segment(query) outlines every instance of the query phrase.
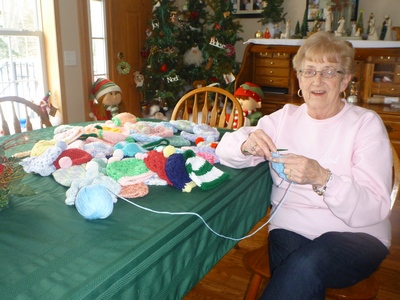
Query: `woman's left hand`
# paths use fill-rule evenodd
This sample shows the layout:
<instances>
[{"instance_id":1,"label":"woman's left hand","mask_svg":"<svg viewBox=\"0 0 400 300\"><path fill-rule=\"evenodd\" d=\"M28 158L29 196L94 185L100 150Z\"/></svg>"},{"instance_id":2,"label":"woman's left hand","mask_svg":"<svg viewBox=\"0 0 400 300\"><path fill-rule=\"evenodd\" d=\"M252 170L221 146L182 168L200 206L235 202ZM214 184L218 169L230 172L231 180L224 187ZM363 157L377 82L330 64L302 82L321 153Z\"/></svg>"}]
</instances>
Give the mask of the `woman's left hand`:
<instances>
[{"instance_id":1,"label":"woman's left hand","mask_svg":"<svg viewBox=\"0 0 400 300\"><path fill-rule=\"evenodd\" d=\"M274 158L273 161L276 162L282 162L284 165L284 172L289 180L296 183L301 184L309 184L314 185L317 187L321 187L325 185L327 177L329 173L327 169L323 168L316 160L312 159L299 155L289 153L287 154L282 154L280 158Z\"/></svg>"}]
</instances>

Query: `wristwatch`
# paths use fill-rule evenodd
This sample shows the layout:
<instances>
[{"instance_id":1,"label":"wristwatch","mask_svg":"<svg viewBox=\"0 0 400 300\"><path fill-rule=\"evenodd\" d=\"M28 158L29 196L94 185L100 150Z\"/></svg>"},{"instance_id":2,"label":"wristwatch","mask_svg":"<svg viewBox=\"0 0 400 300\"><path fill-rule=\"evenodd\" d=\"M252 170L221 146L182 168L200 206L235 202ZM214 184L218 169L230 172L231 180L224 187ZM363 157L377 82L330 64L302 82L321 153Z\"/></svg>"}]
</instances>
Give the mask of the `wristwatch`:
<instances>
[{"instance_id":1,"label":"wristwatch","mask_svg":"<svg viewBox=\"0 0 400 300\"><path fill-rule=\"evenodd\" d=\"M327 185L330 180L332 180L332 172L328 169L327 168L328 174L328 175L325 182L324 186L321 188L320 189L318 188L314 185L311 187L313 187L313 191L319 195L319 196L323 196L326 191L328 187Z\"/></svg>"}]
</instances>

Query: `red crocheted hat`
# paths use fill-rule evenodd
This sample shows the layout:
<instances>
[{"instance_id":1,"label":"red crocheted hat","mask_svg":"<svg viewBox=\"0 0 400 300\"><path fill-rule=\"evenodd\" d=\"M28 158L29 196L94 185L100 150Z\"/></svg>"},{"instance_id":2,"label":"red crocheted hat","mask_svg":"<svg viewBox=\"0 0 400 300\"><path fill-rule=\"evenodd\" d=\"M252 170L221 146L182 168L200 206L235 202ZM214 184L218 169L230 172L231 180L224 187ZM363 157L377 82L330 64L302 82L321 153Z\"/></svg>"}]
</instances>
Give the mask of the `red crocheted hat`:
<instances>
[{"instance_id":1,"label":"red crocheted hat","mask_svg":"<svg viewBox=\"0 0 400 300\"><path fill-rule=\"evenodd\" d=\"M64 157L66 157L70 159L72 163L71 165L79 165L91 161L93 157L87 152L81 149L77 148L71 148L63 151L60 155L53 163L56 168L59 169L61 168L60 164L60 160Z\"/></svg>"}]
</instances>

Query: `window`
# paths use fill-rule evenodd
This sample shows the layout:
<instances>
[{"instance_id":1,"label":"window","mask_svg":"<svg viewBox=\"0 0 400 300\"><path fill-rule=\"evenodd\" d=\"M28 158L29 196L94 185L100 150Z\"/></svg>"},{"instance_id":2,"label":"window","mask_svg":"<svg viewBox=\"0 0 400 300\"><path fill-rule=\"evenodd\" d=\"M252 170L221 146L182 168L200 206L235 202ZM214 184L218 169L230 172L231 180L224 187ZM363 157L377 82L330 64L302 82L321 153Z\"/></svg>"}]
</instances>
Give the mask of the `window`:
<instances>
[{"instance_id":1,"label":"window","mask_svg":"<svg viewBox=\"0 0 400 300\"><path fill-rule=\"evenodd\" d=\"M107 45L105 25L105 0L89 0L90 23L90 27L92 58L92 63L93 81L94 83L98 77L108 78L107 65Z\"/></svg>"},{"instance_id":2,"label":"window","mask_svg":"<svg viewBox=\"0 0 400 300\"><path fill-rule=\"evenodd\" d=\"M47 91L47 83L45 63L44 44L40 11L40 0L0 0L0 96L7 96L16 95L38 103L44 96Z\"/></svg>"}]
</instances>

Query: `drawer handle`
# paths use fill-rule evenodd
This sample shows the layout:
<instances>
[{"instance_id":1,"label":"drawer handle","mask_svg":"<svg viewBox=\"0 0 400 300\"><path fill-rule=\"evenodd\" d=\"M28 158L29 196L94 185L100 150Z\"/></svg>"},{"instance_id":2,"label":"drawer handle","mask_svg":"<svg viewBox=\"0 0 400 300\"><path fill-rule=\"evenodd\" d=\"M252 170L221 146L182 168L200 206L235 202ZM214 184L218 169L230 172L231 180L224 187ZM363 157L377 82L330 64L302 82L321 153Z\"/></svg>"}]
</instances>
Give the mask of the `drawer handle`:
<instances>
[{"instance_id":1,"label":"drawer handle","mask_svg":"<svg viewBox=\"0 0 400 300\"><path fill-rule=\"evenodd\" d=\"M275 64L273 63L275 62L270 62L271 65Z\"/></svg>"},{"instance_id":2,"label":"drawer handle","mask_svg":"<svg viewBox=\"0 0 400 300\"><path fill-rule=\"evenodd\" d=\"M270 83L273 83L273 80L269 80Z\"/></svg>"},{"instance_id":3,"label":"drawer handle","mask_svg":"<svg viewBox=\"0 0 400 300\"><path fill-rule=\"evenodd\" d=\"M274 74L274 72L272 71L270 71L270 74Z\"/></svg>"},{"instance_id":4,"label":"drawer handle","mask_svg":"<svg viewBox=\"0 0 400 300\"><path fill-rule=\"evenodd\" d=\"M268 52L260 52L260 56L267 56L268 54Z\"/></svg>"},{"instance_id":5,"label":"drawer handle","mask_svg":"<svg viewBox=\"0 0 400 300\"><path fill-rule=\"evenodd\" d=\"M395 88L391 88L391 91L395 91Z\"/></svg>"}]
</instances>

